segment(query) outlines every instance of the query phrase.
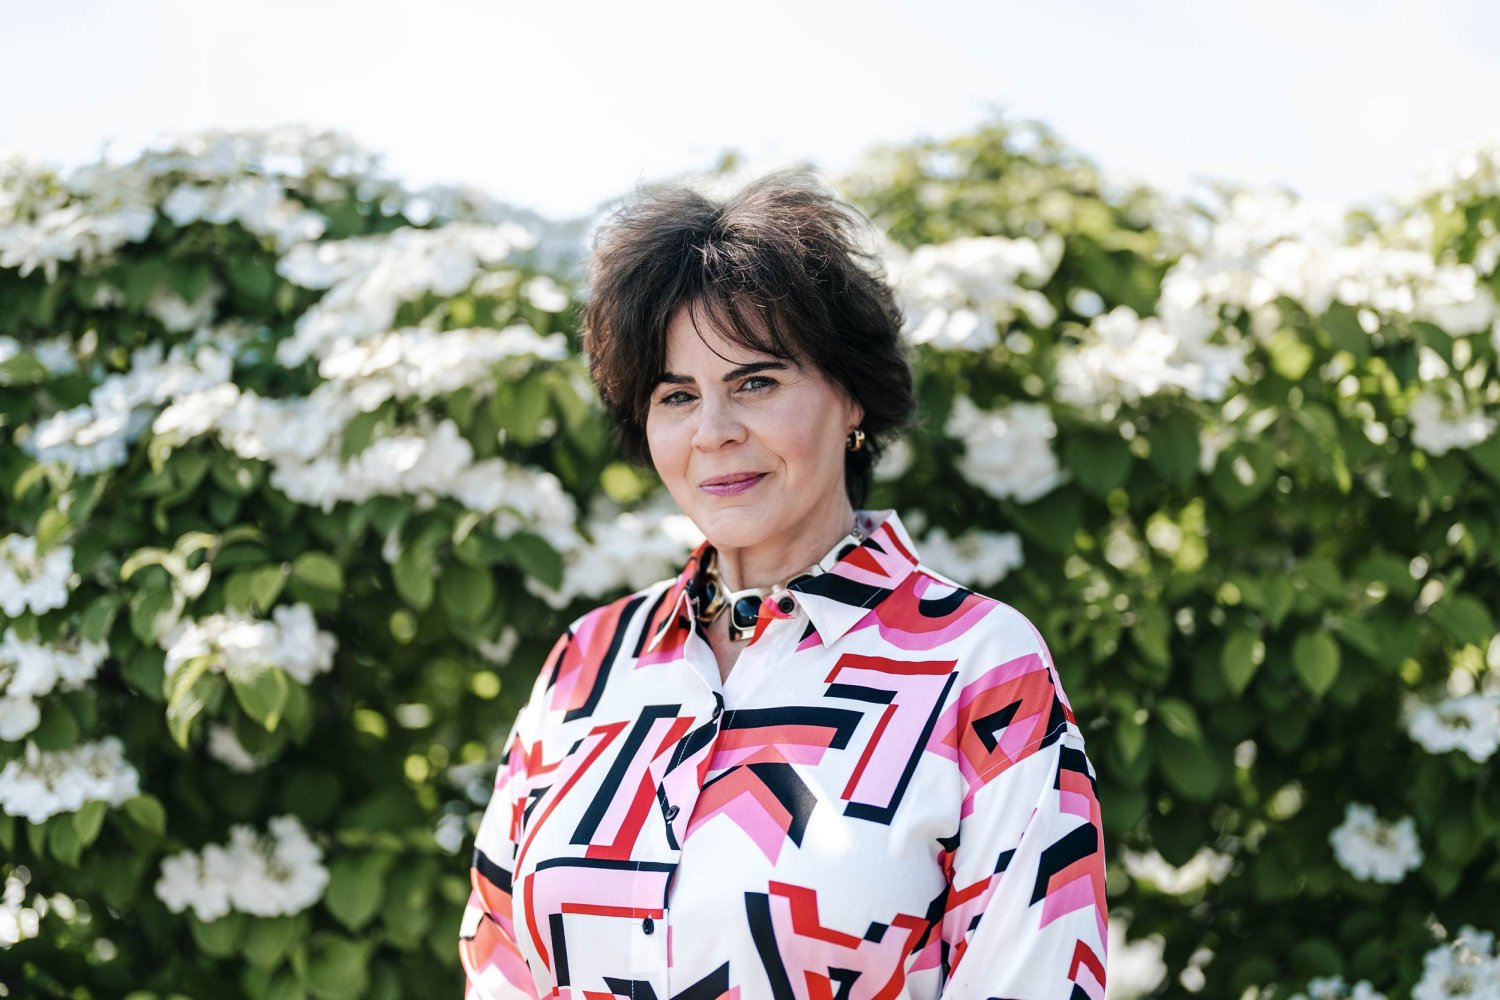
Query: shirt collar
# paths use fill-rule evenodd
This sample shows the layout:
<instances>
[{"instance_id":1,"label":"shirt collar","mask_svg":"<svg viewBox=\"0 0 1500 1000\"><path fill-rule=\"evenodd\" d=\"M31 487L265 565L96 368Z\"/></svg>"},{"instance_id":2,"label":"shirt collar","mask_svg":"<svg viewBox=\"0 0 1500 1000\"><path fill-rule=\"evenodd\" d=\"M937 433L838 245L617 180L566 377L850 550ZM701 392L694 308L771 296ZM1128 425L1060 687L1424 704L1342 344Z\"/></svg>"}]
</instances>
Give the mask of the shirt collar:
<instances>
[{"instance_id":1,"label":"shirt collar","mask_svg":"<svg viewBox=\"0 0 1500 1000\"><path fill-rule=\"evenodd\" d=\"M823 645L829 645L849 631L908 577L920 561L911 539L895 510L871 511L861 510L856 513L870 534L860 543L851 534L838 541L817 564L822 571L795 582L788 588L805 610ZM675 630L690 628L695 604L689 585L712 546L706 539L695 548L659 606L656 616L648 625L651 636L645 651L652 651Z\"/></svg>"}]
</instances>

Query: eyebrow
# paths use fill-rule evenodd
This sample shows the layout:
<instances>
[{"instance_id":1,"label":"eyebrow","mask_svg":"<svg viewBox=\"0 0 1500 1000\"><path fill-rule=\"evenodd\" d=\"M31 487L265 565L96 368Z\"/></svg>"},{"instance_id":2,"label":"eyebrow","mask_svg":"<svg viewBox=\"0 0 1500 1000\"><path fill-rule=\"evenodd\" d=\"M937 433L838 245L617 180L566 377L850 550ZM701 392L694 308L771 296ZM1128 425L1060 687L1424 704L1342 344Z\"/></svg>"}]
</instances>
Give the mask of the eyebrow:
<instances>
[{"instance_id":1,"label":"eyebrow","mask_svg":"<svg viewBox=\"0 0 1500 1000\"><path fill-rule=\"evenodd\" d=\"M766 370L787 370L787 365L780 361L762 361L739 366L731 370L724 375L722 381L728 383L758 372ZM695 381L691 376L668 372L664 372L653 384L695 385Z\"/></svg>"}]
</instances>

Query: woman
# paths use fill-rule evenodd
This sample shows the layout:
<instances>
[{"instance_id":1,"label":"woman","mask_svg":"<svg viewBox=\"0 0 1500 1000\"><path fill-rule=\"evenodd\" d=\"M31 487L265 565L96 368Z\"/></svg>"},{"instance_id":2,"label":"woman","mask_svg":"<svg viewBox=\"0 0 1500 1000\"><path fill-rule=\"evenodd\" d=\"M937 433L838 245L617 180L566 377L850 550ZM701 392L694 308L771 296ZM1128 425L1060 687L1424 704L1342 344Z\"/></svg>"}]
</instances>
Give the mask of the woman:
<instances>
[{"instance_id":1,"label":"woman","mask_svg":"<svg viewBox=\"0 0 1500 1000\"><path fill-rule=\"evenodd\" d=\"M875 458L914 410L911 372L899 336L902 317L878 268L853 237L862 217L799 173L777 172L719 204L684 188L650 192L618 212L596 236L583 324L590 367L628 457L651 465L705 537L677 575L579 616L555 643L516 722L477 836L460 944L468 997L793 998L1095 998L1104 994L1107 931L1102 830L1093 769L1045 642L1021 613L925 568L896 511L862 509Z\"/></svg>"}]
</instances>

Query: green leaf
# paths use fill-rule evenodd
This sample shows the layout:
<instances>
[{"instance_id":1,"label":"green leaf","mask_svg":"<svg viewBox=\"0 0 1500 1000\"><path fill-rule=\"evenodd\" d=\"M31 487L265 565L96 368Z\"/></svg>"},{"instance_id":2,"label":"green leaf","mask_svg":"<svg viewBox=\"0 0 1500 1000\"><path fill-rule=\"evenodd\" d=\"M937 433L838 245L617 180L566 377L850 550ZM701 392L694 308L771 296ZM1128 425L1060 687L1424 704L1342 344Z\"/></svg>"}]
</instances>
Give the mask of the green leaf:
<instances>
[{"instance_id":1,"label":"green leaf","mask_svg":"<svg viewBox=\"0 0 1500 1000\"><path fill-rule=\"evenodd\" d=\"M1428 609L1428 614L1453 640L1461 645L1487 645L1496 632L1492 616L1484 603L1471 594L1452 593L1440 600Z\"/></svg>"},{"instance_id":2,"label":"green leaf","mask_svg":"<svg viewBox=\"0 0 1500 1000\"><path fill-rule=\"evenodd\" d=\"M236 954L245 922L245 915L235 911L205 924L193 911L189 910L187 915L193 938L201 951L210 956L220 958L230 958Z\"/></svg>"},{"instance_id":3,"label":"green leaf","mask_svg":"<svg viewBox=\"0 0 1500 1000\"><path fill-rule=\"evenodd\" d=\"M359 931L368 924L379 911L384 895L384 882L386 874L395 858L388 854L371 853L362 855L335 858L329 865L330 879L324 902L330 913L351 931Z\"/></svg>"},{"instance_id":4,"label":"green leaf","mask_svg":"<svg viewBox=\"0 0 1500 1000\"><path fill-rule=\"evenodd\" d=\"M1341 302L1335 302L1322 317L1322 327L1327 331L1331 345L1336 350L1348 351L1357 359L1362 360L1370 356L1371 350L1370 338L1359 324L1358 318L1353 308Z\"/></svg>"},{"instance_id":5,"label":"green leaf","mask_svg":"<svg viewBox=\"0 0 1500 1000\"><path fill-rule=\"evenodd\" d=\"M306 982L309 992L320 1000L342 1000L363 997L367 985L367 967L369 955L375 942L367 941L358 942L325 935L318 940L309 959Z\"/></svg>"},{"instance_id":6,"label":"green leaf","mask_svg":"<svg viewBox=\"0 0 1500 1000\"><path fill-rule=\"evenodd\" d=\"M76 826L65 817L61 817L59 821L48 824L48 846L53 856L69 867L78 868L83 846L79 838Z\"/></svg>"},{"instance_id":7,"label":"green leaf","mask_svg":"<svg viewBox=\"0 0 1500 1000\"><path fill-rule=\"evenodd\" d=\"M488 570L474 567L458 562L452 562L444 569L440 597L445 610L457 621L467 623L479 622L489 613L494 604L495 588L493 577Z\"/></svg>"},{"instance_id":8,"label":"green leaf","mask_svg":"<svg viewBox=\"0 0 1500 1000\"><path fill-rule=\"evenodd\" d=\"M541 421L547 415L550 405L548 390L543 381L536 377L526 377L517 382L499 382L491 404L492 411L498 424L505 429L521 444L532 444L538 440Z\"/></svg>"},{"instance_id":9,"label":"green leaf","mask_svg":"<svg viewBox=\"0 0 1500 1000\"><path fill-rule=\"evenodd\" d=\"M108 804L99 800L91 800L83 805L73 816L73 822L81 847L87 847L95 841L101 831Z\"/></svg>"},{"instance_id":10,"label":"green leaf","mask_svg":"<svg viewBox=\"0 0 1500 1000\"><path fill-rule=\"evenodd\" d=\"M506 538L506 548L511 559L521 571L554 589L560 587L563 576L563 559L551 545L539 536L525 531Z\"/></svg>"},{"instance_id":11,"label":"green leaf","mask_svg":"<svg viewBox=\"0 0 1500 1000\"><path fill-rule=\"evenodd\" d=\"M249 299L263 303L269 301L275 285L275 275L271 263L259 256L246 258L244 257L231 259L227 268L226 275L233 288Z\"/></svg>"},{"instance_id":12,"label":"green leaf","mask_svg":"<svg viewBox=\"0 0 1500 1000\"><path fill-rule=\"evenodd\" d=\"M342 593L344 586L343 566L333 556L323 552L311 551L300 555L293 561L291 573L293 578L312 587L334 594Z\"/></svg>"},{"instance_id":13,"label":"green leaf","mask_svg":"<svg viewBox=\"0 0 1500 1000\"><path fill-rule=\"evenodd\" d=\"M1146 728L1131 715L1122 715L1115 720L1115 735L1117 748L1126 763L1134 762L1139 756L1145 744Z\"/></svg>"},{"instance_id":14,"label":"green leaf","mask_svg":"<svg viewBox=\"0 0 1500 1000\"><path fill-rule=\"evenodd\" d=\"M1197 425L1192 418L1184 414L1173 414L1165 418L1154 421L1146 435L1150 446L1149 461L1167 482L1180 488L1189 485L1199 475L1200 445Z\"/></svg>"},{"instance_id":15,"label":"green leaf","mask_svg":"<svg viewBox=\"0 0 1500 1000\"><path fill-rule=\"evenodd\" d=\"M37 726L27 737L42 751L59 751L71 748L79 741L80 733L77 721L64 703L54 698L43 698L40 703L40 719Z\"/></svg>"},{"instance_id":16,"label":"green leaf","mask_svg":"<svg viewBox=\"0 0 1500 1000\"><path fill-rule=\"evenodd\" d=\"M1169 731L1183 740L1193 743L1202 743L1204 739L1196 711L1191 704L1181 698L1167 697L1158 702L1155 712Z\"/></svg>"},{"instance_id":17,"label":"green leaf","mask_svg":"<svg viewBox=\"0 0 1500 1000\"><path fill-rule=\"evenodd\" d=\"M1101 497L1124 484L1128 476L1133 459L1128 443L1115 434L1083 433L1073 437L1065 444L1063 451L1066 463L1080 485L1093 494Z\"/></svg>"},{"instance_id":18,"label":"green leaf","mask_svg":"<svg viewBox=\"0 0 1500 1000\"><path fill-rule=\"evenodd\" d=\"M143 828L158 835L165 834L166 814L162 802L150 793L142 793L124 802L121 808L129 818Z\"/></svg>"},{"instance_id":19,"label":"green leaf","mask_svg":"<svg viewBox=\"0 0 1500 1000\"><path fill-rule=\"evenodd\" d=\"M417 611L425 611L433 602L435 591L434 573L436 569L431 551L425 546L412 545L402 551L392 570L397 593Z\"/></svg>"},{"instance_id":20,"label":"green leaf","mask_svg":"<svg viewBox=\"0 0 1500 1000\"><path fill-rule=\"evenodd\" d=\"M1185 798L1196 802L1207 802L1214 799L1222 780L1222 769L1215 758L1200 745L1182 739L1166 731L1156 740L1155 753L1159 768L1168 785Z\"/></svg>"},{"instance_id":21,"label":"green leaf","mask_svg":"<svg viewBox=\"0 0 1500 1000\"><path fill-rule=\"evenodd\" d=\"M288 700L290 683L284 671L276 667L269 667L249 679L231 678L231 684L237 700L246 713L268 731L276 731Z\"/></svg>"},{"instance_id":22,"label":"green leaf","mask_svg":"<svg viewBox=\"0 0 1500 1000\"><path fill-rule=\"evenodd\" d=\"M293 915L273 917L257 917L250 920L243 947L244 956L254 966L265 969L273 969L280 965L293 944L305 936L308 922L305 912Z\"/></svg>"},{"instance_id":23,"label":"green leaf","mask_svg":"<svg viewBox=\"0 0 1500 1000\"><path fill-rule=\"evenodd\" d=\"M1233 631L1225 643L1221 657L1221 671L1226 684L1232 693L1237 697L1243 694L1265 657L1264 641L1255 633L1241 628Z\"/></svg>"},{"instance_id":24,"label":"green leaf","mask_svg":"<svg viewBox=\"0 0 1500 1000\"><path fill-rule=\"evenodd\" d=\"M1328 632L1302 632L1293 643L1292 658L1294 670L1307 689L1316 697L1321 698L1333 684L1338 675L1340 664L1340 650L1337 642Z\"/></svg>"}]
</instances>

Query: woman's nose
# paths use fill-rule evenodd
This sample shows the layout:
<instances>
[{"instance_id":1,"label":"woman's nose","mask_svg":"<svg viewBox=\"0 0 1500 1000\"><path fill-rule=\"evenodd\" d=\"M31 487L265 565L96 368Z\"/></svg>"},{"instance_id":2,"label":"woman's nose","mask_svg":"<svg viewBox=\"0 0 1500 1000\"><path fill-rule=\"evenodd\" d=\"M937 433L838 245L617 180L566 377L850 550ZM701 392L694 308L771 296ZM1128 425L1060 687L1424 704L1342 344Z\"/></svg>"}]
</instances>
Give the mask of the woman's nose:
<instances>
[{"instance_id":1,"label":"woman's nose","mask_svg":"<svg viewBox=\"0 0 1500 1000\"><path fill-rule=\"evenodd\" d=\"M745 434L745 427L735 414L731 406L722 401L705 398L698 411L699 421L693 440L694 446L702 450L713 450L727 443L742 440Z\"/></svg>"}]
</instances>

